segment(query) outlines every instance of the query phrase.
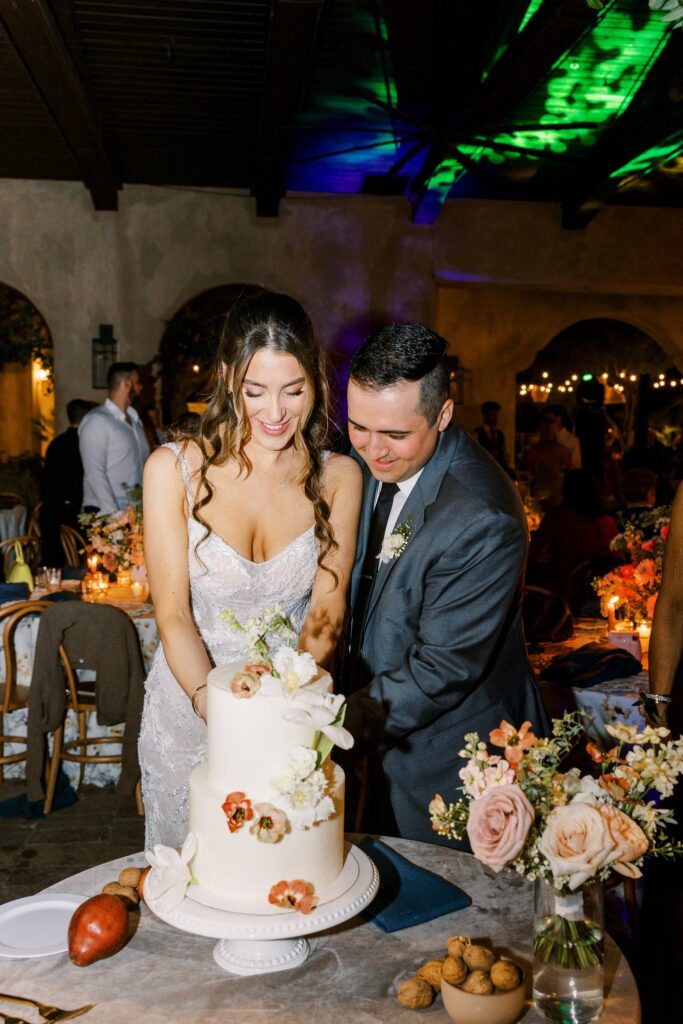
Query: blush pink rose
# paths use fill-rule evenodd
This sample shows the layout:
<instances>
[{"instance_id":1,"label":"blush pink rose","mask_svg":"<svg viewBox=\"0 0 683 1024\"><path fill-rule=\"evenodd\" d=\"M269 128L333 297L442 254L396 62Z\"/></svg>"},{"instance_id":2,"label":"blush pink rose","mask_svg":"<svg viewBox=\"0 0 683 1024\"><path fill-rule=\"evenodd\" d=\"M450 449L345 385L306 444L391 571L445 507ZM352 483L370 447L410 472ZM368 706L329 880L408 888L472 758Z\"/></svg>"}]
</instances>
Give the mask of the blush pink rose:
<instances>
[{"instance_id":1,"label":"blush pink rose","mask_svg":"<svg viewBox=\"0 0 683 1024\"><path fill-rule=\"evenodd\" d=\"M540 842L540 848L547 859L556 882L567 876L569 889L574 890L596 875L603 866L615 859L617 844L611 833L608 822L597 807L577 800L555 808L548 817Z\"/></svg>"},{"instance_id":2,"label":"blush pink rose","mask_svg":"<svg viewBox=\"0 0 683 1024\"><path fill-rule=\"evenodd\" d=\"M610 834L616 845L609 860L613 869L627 877L636 878L641 877L641 871L633 862L641 858L646 852L649 846L649 840L639 825L616 806L607 804L600 807L600 813L606 821Z\"/></svg>"},{"instance_id":3,"label":"blush pink rose","mask_svg":"<svg viewBox=\"0 0 683 1024\"><path fill-rule=\"evenodd\" d=\"M534 817L533 807L518 785L511 784L496 787L471 803L467 827L467 834L474 854L477 858L497 872L516 857L522 850Z\"/></svg>"}]
</instances>

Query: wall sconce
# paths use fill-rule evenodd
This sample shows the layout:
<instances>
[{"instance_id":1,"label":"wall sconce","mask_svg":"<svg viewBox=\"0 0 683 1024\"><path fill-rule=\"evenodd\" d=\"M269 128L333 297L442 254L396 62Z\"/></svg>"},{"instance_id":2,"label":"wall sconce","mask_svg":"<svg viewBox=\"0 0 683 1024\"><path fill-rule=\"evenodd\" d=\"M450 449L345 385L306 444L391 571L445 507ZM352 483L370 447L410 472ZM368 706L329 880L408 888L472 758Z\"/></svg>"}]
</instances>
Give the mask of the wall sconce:
<instances>
[{"instance_id":1,"label":"wall sconce","mask_svg":"<svg viewBox=\"0 0 683 1024\"><path fill-rule=\"evenodd\" d=\"M446 356L447 365L449 370L450 392L450 396L456 406L465 404L465 385L471 383L471 371L466 369L461 362L458 356Z\"/></svg>"},{"instance_id":2,"label":"wall sconce","mask_svg":"<svg viewBox=\"0 0 683 1024\"><path fill-rule=\"evenodd\" d=\"M117 342L113 334L113 324L99 324L99 336L92 339L92 388L97 389L107 388L107 374L111 365L117 361Z\"/></svg>"}]
</instances>

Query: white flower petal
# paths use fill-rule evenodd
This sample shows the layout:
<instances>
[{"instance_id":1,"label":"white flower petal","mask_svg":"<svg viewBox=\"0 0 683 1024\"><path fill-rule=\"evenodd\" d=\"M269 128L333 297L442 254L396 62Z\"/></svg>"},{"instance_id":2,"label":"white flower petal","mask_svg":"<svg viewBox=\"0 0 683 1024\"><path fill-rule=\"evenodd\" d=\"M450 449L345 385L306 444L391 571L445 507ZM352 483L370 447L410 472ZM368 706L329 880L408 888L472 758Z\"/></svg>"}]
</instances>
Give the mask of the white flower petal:
<instances>
[{"instance_id":1,"label":"white flower petal","mask_svg":"<svg viewBox=\"0 0 683 1024\"><path fill-rule=\"evenodd\" d=\"M347 730L340 726L336 726L330 724L322 729L323 733L337 746L345 750L351 749L354 744L354 739L351 733Z\"/></svg>"}]
</instances>

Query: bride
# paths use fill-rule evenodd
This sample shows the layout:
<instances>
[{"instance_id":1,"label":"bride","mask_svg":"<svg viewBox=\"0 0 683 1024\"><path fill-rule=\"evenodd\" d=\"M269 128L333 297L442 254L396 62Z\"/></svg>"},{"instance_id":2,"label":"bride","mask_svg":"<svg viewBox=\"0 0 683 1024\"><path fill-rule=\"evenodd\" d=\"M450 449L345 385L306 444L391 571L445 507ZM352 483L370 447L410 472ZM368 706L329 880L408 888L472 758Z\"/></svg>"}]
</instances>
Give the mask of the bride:
<instances>
[{"instance_id":1,"label":"bride","mask_svg":"<svg viewBox=\"0 0 683 1024\"><path fill-rule=\"evenodd\" d=\"M178 847L188 832L188 781L191 770L206 759L206 677L211 667L244 655L244 638L221 621L221 613L230 607L241 623L276 604L292 619L301 646L325 666L335 651L343 627L347 589L354 553L362 480L360 468L350 457L328 454L323 449L327 426L327 392L322 355L306 312L293 298L264 291L239 302L228 315L218 352L215 390L195 433L158 448L148 460L144 474L145 558L161 642L148 677L139 745L148 850L156 843Z\"/></svg>"}]
</instances>

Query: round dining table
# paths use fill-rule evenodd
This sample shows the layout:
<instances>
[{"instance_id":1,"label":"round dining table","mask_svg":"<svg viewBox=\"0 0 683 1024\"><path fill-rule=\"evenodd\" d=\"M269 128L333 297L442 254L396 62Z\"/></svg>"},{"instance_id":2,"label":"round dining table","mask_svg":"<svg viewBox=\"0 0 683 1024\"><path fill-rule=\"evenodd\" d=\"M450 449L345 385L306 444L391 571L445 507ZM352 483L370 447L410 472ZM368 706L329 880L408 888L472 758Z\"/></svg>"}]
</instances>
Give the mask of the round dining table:
<instances>
[{"instance_id":1,"label":"round dining table","mask_svg":"<svg viewBox=\"0 0 683 1024\"><path fill-rule=\"evenodd\" d=\"M215 940L179 931L157 919L145 905L141 906L136 930L126 946L115 956L81 968L72 965L65 953L40 959L0 960L0 992L26 996L66 1009L93 1003L94 1007L80 1018L84 1024L115 1024L139 1020L149 1024L272 1024L410 1024L423 1019L434 1024L449 1023L439 995L431 1007L418 1013L402 1007L396 1000L397 987L427 959L443 956L449 935L465 934L515 958L530 974L532 931L532 885L513 872L493 873L469 854L434 845L387 837L383 841L410 861L460 886L471 898L472 906L416 926L387 934L361 916L311 938L312 953L306 964L288 971L246 977L229 974L212 960ZM617 945L607 936L605 973L606 1001L600 1024L640 1024L640 1006L634 978ZM146 864L142 853L96 866L50 887L46 892L65 892L93 896L125 866ZM519 1020L531 1024L544 1019L528 1001ZM18 1006L0 1002L0 1011L17 1016ZM26 1020L38 1019L21 1009Z\"/></svg>"}]
</instances>

